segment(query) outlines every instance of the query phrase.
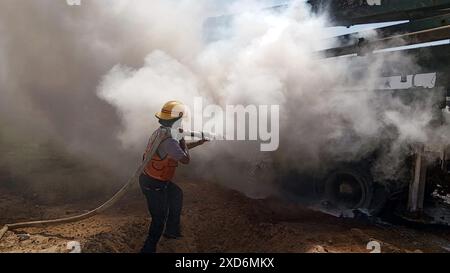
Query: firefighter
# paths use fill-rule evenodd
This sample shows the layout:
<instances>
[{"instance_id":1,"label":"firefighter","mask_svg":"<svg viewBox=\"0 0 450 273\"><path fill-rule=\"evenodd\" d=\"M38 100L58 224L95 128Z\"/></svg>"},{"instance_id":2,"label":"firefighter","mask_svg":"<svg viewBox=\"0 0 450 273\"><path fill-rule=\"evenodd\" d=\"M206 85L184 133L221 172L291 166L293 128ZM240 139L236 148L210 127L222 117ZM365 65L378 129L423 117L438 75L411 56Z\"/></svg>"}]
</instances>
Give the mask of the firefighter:
<instances>
[{"instance_id":1,"label":"firefighter","mask_svg":"<svg viewBox=\"0 0 450 273\"><path fill-rule=\"evenodd\" d=\"M190 160L189 150L204 143L204 139L191 143L187 144L183 138L178 138L172 134L172 136L164 136L158 147L156 152L145 168L139 179L139 183L142 191L146 198L148 209L152 219L147 238L141 250L142 253L152 253L156 252L156 247L161 235L169 239L176 239L182 237L180 226L180 218L182 209L183 197L183 193L181 188L172 182L178 163L189 164ZM169 101L163 106L162 110L155 115L161 126L152 135L146 149L144 156L144 161L147 153L152 149L154 141L163 128L172 128L177 129L185 112L185 107L181 102L175 101Z\"/></svg>"}]
</instances>

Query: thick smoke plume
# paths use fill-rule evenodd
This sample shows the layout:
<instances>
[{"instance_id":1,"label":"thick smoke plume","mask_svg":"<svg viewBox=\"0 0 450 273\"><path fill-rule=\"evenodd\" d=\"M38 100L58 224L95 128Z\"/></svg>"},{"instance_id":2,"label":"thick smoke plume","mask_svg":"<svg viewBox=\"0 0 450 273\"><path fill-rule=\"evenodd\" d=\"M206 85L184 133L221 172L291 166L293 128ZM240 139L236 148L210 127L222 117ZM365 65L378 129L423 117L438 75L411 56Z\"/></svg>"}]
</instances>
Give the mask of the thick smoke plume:
<instances>
[{"instance_id":1,"label":"thick smoke plume","mask_svg":"<svg viewBox=\"0 0 450 273\"><path fill-rule=\"evenodd\" d=\"M401 148L410 143L432 141L442 145L441 133L432 135L429 124L433 117L431 105L437 102L430 98L409 106L397 98L377 92L382 68L391 63L400 63L404 67L414 67L414 60L399 53L385 59L377 55L365 57L357 62L346 59L323 60L317 50L327 46L327 15L312 15L304 1L294 1L287 10L275 12L263 8L267 5L254 1L235 1L225 4L221 1L189 0L154 0L83 1L81 6L68 6L62 1L20 1L4 0L0 5L0 110L4 124L3 130L13 130L26 141L39 143L49 141L58 143L71 153L100 165L122 178L133 172L148 137L158 124L153 116L167 100L177 99L192 107L194 97L202 97L205 102L220 105L280 105L280 148L271 154L258 152L259 146L252 142L227 142L210 143L193 152L194 179L211 179L240 190L251 196L264 196L273 191L272 181L290 168L302 171L320 171L338 162L348 162L366 157L382 147L383 153L373 170L379 178L393 178L402 168L402 161L406 155ZM208 17L222 14L236 14L227 24L220 25L214 36L205 32ZM265 170L265 181L248 178L248 172L261 160L271 162ZM272 163L277 165L277 172L271 171Z\"/></svg>"}]
</instances>

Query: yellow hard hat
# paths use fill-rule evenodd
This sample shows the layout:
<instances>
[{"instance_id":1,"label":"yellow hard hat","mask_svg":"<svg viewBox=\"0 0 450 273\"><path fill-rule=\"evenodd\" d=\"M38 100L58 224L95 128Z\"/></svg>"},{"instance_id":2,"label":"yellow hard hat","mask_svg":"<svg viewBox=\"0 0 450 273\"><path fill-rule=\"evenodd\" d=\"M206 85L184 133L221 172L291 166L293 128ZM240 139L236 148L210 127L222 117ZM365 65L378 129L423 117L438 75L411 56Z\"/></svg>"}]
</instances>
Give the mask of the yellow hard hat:
<instances>
[{"instance_id":1,"label":"yellow hard hat","mask_svg":"<svg viewBox=\"0 0 450 273\"><path fill-rule=\"evenodd\" d=\"M170 120L177 119L183 117L183 116L185 112L185 107L183 103L173 100L175 101L170 101L166 103L165 103L160 112L156 113L155 115L158 119L165 120Z\"/></svg>"}]
</instances>

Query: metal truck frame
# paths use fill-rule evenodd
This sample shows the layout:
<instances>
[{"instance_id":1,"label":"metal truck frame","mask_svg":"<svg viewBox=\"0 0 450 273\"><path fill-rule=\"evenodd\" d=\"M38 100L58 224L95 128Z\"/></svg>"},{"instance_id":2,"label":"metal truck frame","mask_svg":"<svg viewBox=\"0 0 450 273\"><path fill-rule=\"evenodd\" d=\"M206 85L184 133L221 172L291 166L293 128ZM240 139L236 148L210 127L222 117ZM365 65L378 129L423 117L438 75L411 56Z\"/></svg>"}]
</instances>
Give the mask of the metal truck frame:
<instances>
[{"instance_id":1,"label":"metal truck frame","mask_svg":"<svg viewBox=\"0 0 450 273\"><path fill-rule=\"evenodd\" d=\"M418 99L422 96L439 96L441 104L436 105L435 117L432 126L437 127L443 125L443 113L450 105L450 44L412 48L408 46L450 39L450 0L336 0L332 1L320 0L309 0L312 10L319 13L328 12L334 25L348 27L353 25L407 20L408 22L377 29L378 35L375 39L363 32L350 34L337 37L340 45L320 52L327 58L349 55L355 59L372 54L394 54L390 52L376 52L384 49L398 47L405 53L414 56L419 67L416 71L401 67L385 67L382 77L401 76L402 81L406 81L408 76L412 77L412 88L399 90L389 90L398 93ZM397 200L394 210L401 216L411 221L426 223L450 224L450 207L447 200L450 195L450 149L446 147L431 147L425 143L418 143L410 148L412 157L404 163L409 167L410 176L401 181L387 181L388 187L380 191L380 185L370 177L370 170L363 167L370 164L371 158L340 168L318 180L316 187L325 207L333 206L351 209L362 209L376 215L385 207L389 200ZM437 79L433 88L414 87L414 76L425 73L435 73ZM359 201L349 205L345 205L346 191L359 193Z\"/></svg>"}]
</instances>

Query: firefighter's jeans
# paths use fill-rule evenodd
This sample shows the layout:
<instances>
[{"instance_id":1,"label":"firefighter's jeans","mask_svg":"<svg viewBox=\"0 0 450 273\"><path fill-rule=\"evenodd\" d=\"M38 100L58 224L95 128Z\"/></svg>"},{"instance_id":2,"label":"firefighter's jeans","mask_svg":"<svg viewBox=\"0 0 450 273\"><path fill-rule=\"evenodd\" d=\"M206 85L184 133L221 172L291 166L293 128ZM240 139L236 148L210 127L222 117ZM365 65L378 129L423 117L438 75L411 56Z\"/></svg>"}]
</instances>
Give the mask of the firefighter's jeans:
<instances>
[{"instance_id":1,"label":"firefighter's jeans","mask_svg":"<svg viewBox=\"0 0 450 273\"><path fill-rule=\"evenodd\" d=\"M180 221L183 198L183 193L180 187L172 182L166 182L155 179L144 174L142 174L139 179L141 189L146 198L149 212L152 218L148 236L142 249L141 252L146 253L152 253L156 252L156 247L165 227L165 233L169 235L178 236L180 235Z\"/></svg>"}]
</instances>

